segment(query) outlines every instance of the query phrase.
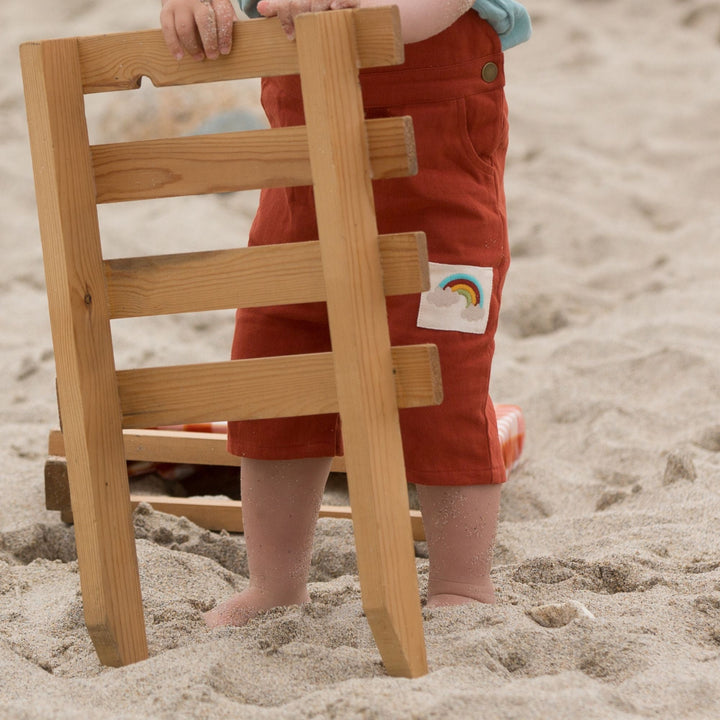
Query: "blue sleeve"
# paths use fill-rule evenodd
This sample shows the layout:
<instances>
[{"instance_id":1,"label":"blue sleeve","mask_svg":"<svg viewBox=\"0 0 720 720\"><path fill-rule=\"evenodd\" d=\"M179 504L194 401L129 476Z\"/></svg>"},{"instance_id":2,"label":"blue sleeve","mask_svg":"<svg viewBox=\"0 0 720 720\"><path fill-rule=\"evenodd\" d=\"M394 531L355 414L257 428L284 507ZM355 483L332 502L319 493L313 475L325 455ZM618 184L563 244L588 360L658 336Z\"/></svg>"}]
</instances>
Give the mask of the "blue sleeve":
<instances>
[{"instance_id":1,"label":"blue sleeve","mask_svg":"<svg viewBox=\"0 0 720 720\"><path fill-rule=\"evenodd\" d=\"M259 0L240 0L241 10L250 18L257 18L261 16L256 9Z\"/></svg>"},{"instance_id":2,"label":"blue sleeve","mask_svg":"<svg viewBox=\"0 0 720 720\"><path fill-rule=\"evenodd\" d=\"M503 50L506 50L529 39L532 31L530 17L526 9L519 3L514 0L475 0L473 7L481 17L489 22L500 36Z\"/></svg>"},{"instance_id":3,"label":"blue sleeve","mask_svg":"<svg viewBox=\"0 0 720 720\"><path fill-rule=\"evenodd\" d=\"M531 32L531 22L527 10L515 0L475 0L473 7L483 19L487 20L493 27L500 37L503 49L506 50L529 39ZM241 9L250 18L261 17L256 8L259 0L240 0Z\"/></svg>"}]
</instances>

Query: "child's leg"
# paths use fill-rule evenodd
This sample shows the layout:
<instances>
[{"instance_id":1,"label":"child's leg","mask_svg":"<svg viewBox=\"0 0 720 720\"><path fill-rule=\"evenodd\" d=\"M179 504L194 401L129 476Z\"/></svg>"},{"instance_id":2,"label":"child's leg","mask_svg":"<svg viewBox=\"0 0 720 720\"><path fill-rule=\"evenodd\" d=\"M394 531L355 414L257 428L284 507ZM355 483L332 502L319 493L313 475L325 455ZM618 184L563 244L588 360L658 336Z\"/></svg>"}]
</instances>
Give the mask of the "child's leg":
<instances>
[{"instance_id":1,"label":"child's leg","mask_svg":"<svg viewBox=\"0 0 720 720\"><path fill-rule=\"evenodd\" d=\"M245 624L259 613L274 607L300 604L309 601L306 587L312 552L313 536L324 488L330 468L331 458L316 458L282 461L244 459L242 463L242 493L243 515L250 579L249 588L225 601L204 616L209 627Z\"/></svg>"},{"instance_id":2,"label":"child's leg","mask_svg":"<svg viewBox=\"0 0 720 720\"><path fill-rule=\"evenodd\" d=\"M501 485L450 486L417 486L428 545L430 565L427 599L427 607L462 604L477 601L485 603L495 603L494 589L490 576L493 548L497 527Z\"/></svg>"}]
</instances>

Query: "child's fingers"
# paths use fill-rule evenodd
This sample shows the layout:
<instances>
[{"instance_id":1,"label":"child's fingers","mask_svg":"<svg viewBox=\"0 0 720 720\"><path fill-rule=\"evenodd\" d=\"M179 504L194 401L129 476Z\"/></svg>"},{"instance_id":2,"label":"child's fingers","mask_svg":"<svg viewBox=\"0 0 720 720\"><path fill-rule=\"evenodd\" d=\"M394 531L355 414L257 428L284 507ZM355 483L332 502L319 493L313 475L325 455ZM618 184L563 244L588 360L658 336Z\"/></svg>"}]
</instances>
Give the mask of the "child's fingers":
<instances>
[{"instance_id":1,"label":"child's fingers","mask_svg":"<svg viewBox=\"0 0 720 720\"><path fill-rule=\"evenodd\" d=\"M295 35L294 26L294 20L297 15L306 12L316 12L336 9L353 8L359 6L359 0L262 0L257 7L258 11L265 17L278 16L281 25L289 39L293 39Z\"/></svg>"},{"instance_id":2,"label":"child's fingers","mask_svg":"<svg viewBox=\"0 0 720 720\"><path fill-rule=\"evenodd\" d=\"M204 55L201 40L198 34L198 29L194 15L191 9L183 7L176 10L173 15L173 26L180 45L184 53L188 54L197 60L203 59Z\"/></svg>"},{"instance_id":3,"label":"child's fingers","mask_svg":"<svg viewBox=\"0 0 720 720\"><path fill-rule=\"evenodd\" d=\"M176 25L174 13L165 6L161 11L160 17L161 27L164 39L169 50L178 61L184 56L185 50L176 30Z\"/></svg>"},{"instance_id":4,"label":"child's fingers","mask_svg":"<svg viewBox=\"0 0 720 720\"><path fill-rule=\"evenodd\" d=\"M214 4L218 36L218 45L220 54L225 55L231 51L232 43L233 26L234 22L237 18L234 8L230 0L215 0Z\"/></svg>"},{"instance_id":5,"label":"child's fingers","mask_svg":"<svg viewBox=\"0 0 720 720\"><path fill-rule=\"evenodd\" d=\"M165 0L160 15L161 27L166 44L178 61L187 53L197 60L217 58L221 54L230 53L232 42L232 29L236 15L230 0Z\"/></svg>"},{"instance_id":6,"label":"child's fingers","mask_svg":"<svg viewBox=\"0 0 720 720\"><path fill-rule=\"evenodd\" d=\"M194 15L196 26L200 36L205 57L209 59L216 59L219 55L218 30L215 11L212 0L201 0L196 6Z\"/></svg>"},{"instance_id":7,"label":"child's fingers","mask_svg":"<svg viewBox=\"0 0 720 720\"><path fill-rule=\"evenodd\" d=\"M257 5L256 9L259 13L265 17L271 17L277 14L271 0L261 0Z\"/></svg>"},{"instance_id":8,"label":"child's fingers","mask_svg":"<svg viewBox=\"0 0 720 720\"><path fill-rule=\"evenodd\" d=\"M289 39L294 39L294 17L302 11L300 8L302 4L299 0L263 0L258 4L257 9L263 16L268 17L277 16L284 31Z\"/></svg>"}]
</instances>

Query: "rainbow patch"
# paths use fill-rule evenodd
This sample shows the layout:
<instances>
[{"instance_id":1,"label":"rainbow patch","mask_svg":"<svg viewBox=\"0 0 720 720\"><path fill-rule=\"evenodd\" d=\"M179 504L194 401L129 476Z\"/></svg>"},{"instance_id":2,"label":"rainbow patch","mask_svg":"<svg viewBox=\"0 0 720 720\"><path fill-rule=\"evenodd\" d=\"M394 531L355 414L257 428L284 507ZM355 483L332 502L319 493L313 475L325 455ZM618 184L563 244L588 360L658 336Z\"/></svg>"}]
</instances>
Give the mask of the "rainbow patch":
<instances>
[{"instance_id":1,"label":"rainbow patch","mask_svg":"<svg viewBox=\"0 0 720 720\"><path fill-rule=\"evenodd\" d=\"M479 334L483 334L486 330L492 304L492 294L494 271L492 267L448 264L429 262L430 282L431 290L422 293L418 313L417 325L421 328Z\"/></svg>"},{"instance_id":2,"label":"rainbow patch","mask_svg":"<svg viewBox=\"0 0 720 720\"><path fill-rule=\"evenodd\" d=\"M470 275L463 273L455 273L443 279L439 285L443 290L448 289L462 296L466 301L466 307L475 306L484 307L484 298L482 288L475 278Z\"/></svg>"}]
</instances>

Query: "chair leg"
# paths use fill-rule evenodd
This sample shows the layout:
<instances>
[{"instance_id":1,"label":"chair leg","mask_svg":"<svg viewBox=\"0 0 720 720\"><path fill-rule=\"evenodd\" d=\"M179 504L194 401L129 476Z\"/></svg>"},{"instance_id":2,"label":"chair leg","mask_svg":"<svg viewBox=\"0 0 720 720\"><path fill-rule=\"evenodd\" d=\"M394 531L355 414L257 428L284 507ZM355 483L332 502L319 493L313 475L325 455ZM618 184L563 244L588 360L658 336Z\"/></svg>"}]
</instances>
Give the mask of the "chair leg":
<instances>
[{"instance_id":1,"label":"chair leg","mask_svg":"<svg viewBox=\"0 0 720 720\"><path fill-rule=\"evenodd\" d=\"M24 44L21 52L51 324L58 379L57 387L65 440L72 509L74 515L80 579L86 623L101 662L110 665L122 665L146 658L147 652L138 570L130 510L129 491L107 303L104 292L104 278L91 158L85 120L78 45L74 39Z\"/></svg>"},{"instance_id":2,"label":"chair leg","mask_svg":"<svg viewBox=\"0 0 720 720\"><path fill-rule=\"evenodd\" d=\"M307 124L330 327L334 355L339 408L343 423L343 434L363 606L388 674L413 677L427 673L424 637L413 548L400 432L368 156L364 131L364 114L353 53L354 29L352 14L339 11L298 17L296 25L305 114Z\"/></svg>"},{"instance_id":3,"label":"chair leg","mask_svg":"<svg viewBox=\"0 0 720 720\"><path fill-rule=\"evenodd\" d=\"M113 443L104 438L102 445L97 445L97 438L81 438L79 443L70 443L71 430L66 423L65 437L68 448L67 461L85 622L99 658L104 665L120 666L146 659L148 655L136 552L130 505L127 472L121 441Z\"/></svg>"}]
</instances>

